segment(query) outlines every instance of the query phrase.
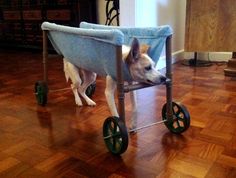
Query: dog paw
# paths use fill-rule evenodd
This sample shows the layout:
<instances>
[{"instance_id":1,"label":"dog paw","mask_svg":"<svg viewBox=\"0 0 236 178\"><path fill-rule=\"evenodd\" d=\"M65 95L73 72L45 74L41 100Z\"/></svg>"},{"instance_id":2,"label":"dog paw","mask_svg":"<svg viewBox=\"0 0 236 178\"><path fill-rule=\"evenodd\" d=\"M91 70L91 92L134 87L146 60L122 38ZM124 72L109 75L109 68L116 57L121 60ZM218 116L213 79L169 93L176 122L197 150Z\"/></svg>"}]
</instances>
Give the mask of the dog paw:
<instances>
[{"instance_id":1,"label":"dog paw","mask_svg":"<svg viewBox=\"0 0 236 178\"><path fill-rule=\"evenodd\" d=\"M76 104L77 106L82 107L84 105L82 104L78 103L80 104Z\"/></svg>"},{"instance_id":2,"label":"dog paw","mask_svg":"<svg viewBox=\"0 0 236 178\"><path fill-rule=\"evenodd\" d=\"M82 101L81 103L81 99L80 101L75 101L76 103L76 105L81 106L83 106Z\"/></svg>"},{"instance_id":3,"label":"dog paw","mask_svg":"<svg viewBox=\"0 0 236 178\"><path fill-rule=\"evenodd\" d=\"M96 106L96 103L93 101L89 101L86 103L90 106Z\"/></svg>"}]
</instances>

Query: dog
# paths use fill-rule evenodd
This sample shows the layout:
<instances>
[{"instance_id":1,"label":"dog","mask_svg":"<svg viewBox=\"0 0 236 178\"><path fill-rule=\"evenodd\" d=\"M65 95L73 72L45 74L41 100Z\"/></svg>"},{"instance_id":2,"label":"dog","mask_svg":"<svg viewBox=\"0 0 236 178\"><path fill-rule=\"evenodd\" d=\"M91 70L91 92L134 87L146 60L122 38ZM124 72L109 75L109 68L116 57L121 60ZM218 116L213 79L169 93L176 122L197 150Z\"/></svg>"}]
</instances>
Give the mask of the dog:
<instances>
[{"instance_id":1,"label":"dog","mask_svg":"<svg viewBox=\"0 0 236 178\"><path fill-rule=\"evenodd\" d=\"M147 83L148 84L155 85L160 84L166 81L166 77L159 72L159 71L155 69L153 60L148 56L149 45L140 45L138 39L134 38L130 47L125 45L122 46L122 58L124 62L128 67L130 74L132 78L133 82ZM64 69L66 80L71 80L71 86L75 99L75 103L79 106L83 105L79 95L80 94L84 99L89 106L94 106L97 104L87 96L85 92L88 86L95 82L96 78L96 73L89 71L85 69L82 69L70 63L64 58ZM116 106L114 96L117 84L115 80L111 76L107 75L106 78L106 83L105 94L108 106L113 117L114 116L119 117ZM135 91L130 92L131 101L133 108L131 122L131 127L132 129L136 128L137 122L136 118L137 116L137 101Z\"/></svg>"}]
</instances>

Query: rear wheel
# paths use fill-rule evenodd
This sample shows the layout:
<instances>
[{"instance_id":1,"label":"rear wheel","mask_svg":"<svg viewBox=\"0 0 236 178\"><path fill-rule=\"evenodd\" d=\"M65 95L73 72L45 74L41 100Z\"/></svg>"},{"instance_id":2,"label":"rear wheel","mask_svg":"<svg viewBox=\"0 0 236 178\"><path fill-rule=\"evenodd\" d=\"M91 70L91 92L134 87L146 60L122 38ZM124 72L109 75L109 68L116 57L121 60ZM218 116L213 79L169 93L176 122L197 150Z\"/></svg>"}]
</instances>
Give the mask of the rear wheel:
<instances>
[{"instance_id":1,"label":"rear wheel","mask_svg":"<svg viewBox=\"0 0 236 178\"><path fill-rule=\"evenodd\" d=\"M37 81L35 84L35 94L37 102L39 105L44 106L47 104L47 100L48 88L47 83L43 81Z\"/></svg>"},{"instance_id":2,"label":"rear wheel","mask_svg":"<svg viewBox=\"0 0 236 178\"><path fill-rule=\"evenodd\" d=\"M96 87L96 82L92 83L91 86L90 84L86 90L86 94L89 98L90 97L94 94Z\"/></svg>"}]
</instances>

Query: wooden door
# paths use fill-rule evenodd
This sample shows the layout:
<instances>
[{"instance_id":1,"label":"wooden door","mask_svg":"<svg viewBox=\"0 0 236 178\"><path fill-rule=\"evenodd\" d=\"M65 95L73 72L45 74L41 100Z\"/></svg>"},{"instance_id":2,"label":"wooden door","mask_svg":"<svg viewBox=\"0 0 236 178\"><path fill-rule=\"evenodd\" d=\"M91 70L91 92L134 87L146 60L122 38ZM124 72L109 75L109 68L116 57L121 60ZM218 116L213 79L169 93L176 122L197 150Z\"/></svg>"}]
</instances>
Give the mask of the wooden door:
<instances>
[{"instance_id":1,"label":"wooden door","mask_svg":"<svg viewBox=\"0 0 236 178\"><path fill-rule=\"evenodd\" d=\"M208 52L206 51L218 52L227 51L229 52L236 51L236 0L187 0L186 15L186 20L185 43L185 51Z\"/></svg>"}]
</instances>

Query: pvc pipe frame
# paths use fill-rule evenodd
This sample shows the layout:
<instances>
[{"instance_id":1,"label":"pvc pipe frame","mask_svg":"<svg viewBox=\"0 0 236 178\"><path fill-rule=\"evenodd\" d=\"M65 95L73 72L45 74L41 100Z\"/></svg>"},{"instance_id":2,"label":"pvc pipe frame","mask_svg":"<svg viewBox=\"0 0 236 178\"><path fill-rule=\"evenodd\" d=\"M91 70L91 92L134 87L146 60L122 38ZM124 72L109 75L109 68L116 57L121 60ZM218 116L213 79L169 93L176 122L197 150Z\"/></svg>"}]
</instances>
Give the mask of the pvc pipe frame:
<instances>
[{"instance_id":1,"label":"pvc pipe frame","mask_svg":"<svg viewBox=\"0 0 236 178\"><path fill-rule=\"evenodd\" d=\"M150 87L155 86L155 85L140 84L128 85L124 86L124 80L122 66L123 61L122 58L122 46L116 46L116 55L117 75L117 85L118 105L118 111L120 118L124 123L125 125L125 105L124 101L125 97L125 92L128 92L134 90ZM172 104L172 62L171 43L172 35L171 35L167 37L166 42L166 46L165 50L166 54L166 77L168 78L166 82L165 81L166 89L166 101L167 121L173 117ZM48 80L48 65L47 61L48 57L48 44L47 35L48 31L47 30L43 30L43 70L44 80L47 84Z\"/></svg>"},{"instance_id":2,"label":"pvc pipe frame","mask_svg":"<svg viewBox=\"0 0 236 178\"><path fill-rule=\"evenodd\" d=\"M124 93L127 92L139 89L155 86L156 85L140 84L128 85L124 85L124 82L122 70L122 61L123 63L122 56L122 50L120 46L117 46L116 54L117 68L117 85L118 105L118 112L121 120L123 120L125 124L125 114ZM166 56L166 73L167 81L165 82L166 88L166 117L167 121L173 119L172 102L172 52L171 47L172 35L171 35L167 37L166 42L166 46L165 50Z\"/></svg>"}]
</instances>

